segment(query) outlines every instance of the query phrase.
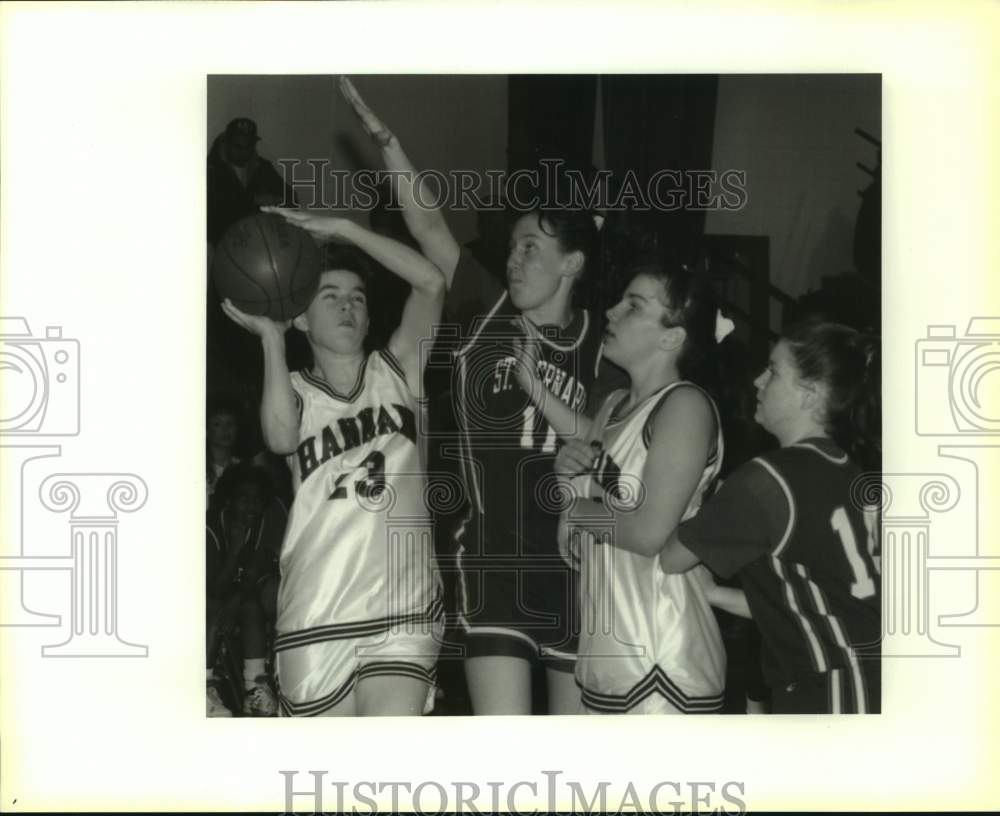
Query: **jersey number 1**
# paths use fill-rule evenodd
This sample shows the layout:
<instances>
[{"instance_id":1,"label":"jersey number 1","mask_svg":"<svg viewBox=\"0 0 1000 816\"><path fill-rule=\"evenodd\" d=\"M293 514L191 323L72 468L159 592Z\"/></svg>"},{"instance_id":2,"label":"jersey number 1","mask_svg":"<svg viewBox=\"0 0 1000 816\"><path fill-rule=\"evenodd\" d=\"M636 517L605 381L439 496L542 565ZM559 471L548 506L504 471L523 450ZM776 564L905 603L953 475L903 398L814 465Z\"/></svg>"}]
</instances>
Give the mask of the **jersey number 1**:
<instances>
[{"instance_id":1,"label":"jersey number 1","mask_svg":"<svg viewBox=\"0 0 1000 816\"><path fill-rule=\"evenodd\" d=\"M830 522L833 529L838 535L854 577L851 587L851 595L859 599L868 599L876 594L876 585L860 552L856 538L845 509L839 506L831 515ZM865 519L868 535L868 545L869 555L877 566L875 547L877 535L874 527L869 527L867 514Z\"/></svg>"},{"instance_id":2,"label":"jersey number 1","mask_svg":"<svg viewBox=\"0 0 1000 816\"><path fill-rule=\"evenodd\" d=\"M536 409L535 405L530 405L524 409L523 414L524 422L520 444L522 448L528 448L530 449L534 447L534 436ZM546 423L548 429L546 435L542 448L542 452L551 452L555 451L556 436L554 429Z\"/></svg>"}]
</instances>

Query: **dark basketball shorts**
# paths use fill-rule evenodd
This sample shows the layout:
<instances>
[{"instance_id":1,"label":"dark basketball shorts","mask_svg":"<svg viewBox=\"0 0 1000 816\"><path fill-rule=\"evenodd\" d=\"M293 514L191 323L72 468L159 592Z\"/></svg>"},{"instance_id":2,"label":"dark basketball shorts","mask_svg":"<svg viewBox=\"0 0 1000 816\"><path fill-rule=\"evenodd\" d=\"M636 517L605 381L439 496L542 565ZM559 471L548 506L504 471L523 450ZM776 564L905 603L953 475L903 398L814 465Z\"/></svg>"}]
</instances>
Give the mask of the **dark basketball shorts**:
<instances>
[{"instance_id":1,"label":"dark basketball shorts","mask_svg":"<svg viewBox=\"0 0 1000 816\"><path fill-rule=\"evenodd\" d=\"M579 626L578 575L557 555L491 555L462 551L458 558L458 602L466 657L507 656L542 662L549 668L572 672L575 666Z\"/></svg>"}]
</instances>

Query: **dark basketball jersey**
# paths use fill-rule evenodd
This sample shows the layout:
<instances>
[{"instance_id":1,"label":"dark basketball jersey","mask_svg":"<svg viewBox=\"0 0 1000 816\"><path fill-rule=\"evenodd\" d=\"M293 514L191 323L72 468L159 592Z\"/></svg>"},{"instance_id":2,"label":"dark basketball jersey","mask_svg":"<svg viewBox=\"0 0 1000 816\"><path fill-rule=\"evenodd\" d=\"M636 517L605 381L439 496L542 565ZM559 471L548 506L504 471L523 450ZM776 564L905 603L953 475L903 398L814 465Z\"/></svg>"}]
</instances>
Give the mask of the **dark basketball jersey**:
<instances>
[{"instance_id":1,"label":"dark basketball jersey","mask_svg":"<svg viewBox=\"0 0 1000 816\"><path fill-rule=\"evenodd\" d=\"M526 337L523 320L505 292L488 309L469 320L456 356L454 385L463 465L471 504L479 516L484 534L483 550L491 554L556 554L556 536L559 512L553 468L558 439L556 433L517 382L513 340ZM537 376L550 392L577 413L584 412L595 375L601 340L599 323L586 310L579 310L567 329L539 326L533 340L538 349ZM464 252L456 278L468 287L469 279L486 274Z\"/></svg>"},{"instance_id":2,"label":"dark basketball jersey","mask_svg":"<svg viewBox=\"0 0 1000 816\"><path fill-rule=\"evenodd\" d=\"M877 518L857 502L852 486L861 471L829 439L806 440L752 460L733 473L697 516L678 527L679 540L723 578L739 573L752 614L760 628L764 644L763 667L768 684L781 690L806 677L834 673L847 685L840 694L857 712L880 711L877 676L880 634L880 549Z\"/></svg>"}]
</instances>

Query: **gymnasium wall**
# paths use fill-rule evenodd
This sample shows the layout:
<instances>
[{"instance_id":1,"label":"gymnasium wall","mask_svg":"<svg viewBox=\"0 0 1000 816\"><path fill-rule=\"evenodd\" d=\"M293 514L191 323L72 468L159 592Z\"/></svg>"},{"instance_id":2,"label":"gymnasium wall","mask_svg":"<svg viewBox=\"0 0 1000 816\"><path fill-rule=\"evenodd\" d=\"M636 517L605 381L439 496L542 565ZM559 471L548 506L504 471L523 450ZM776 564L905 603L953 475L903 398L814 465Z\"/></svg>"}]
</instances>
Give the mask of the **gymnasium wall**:
<instances>
[{"instance_id":1,"label":"gymnasium wall","mask_svg":"<svg viewBox=\"0 0 1000 816\"><path fill-rule=\"evenodd\" d=\"M879 75L814 75L780 76L728 75L720 77L712 158L713 170L736 169L747 172L748 203L741 211L707 213L706 232L710 234L766 235L770 237L771 282L795 297L817 287L823 275L835 275L851 269L854 224L860 202L857 191L866 187L871 178L854 165L857 160L872 168L876 162L876 148L853 133L857 125L881 139L881 88Z\"/></svg>"},{"instance_id":2,"label":"gymnasium wall","mask_svg":"<svg viewBox=\"0 0 1000 816\"><path fill-rule=\"evenodd\" d=\"M468 168L481 171L506 168L507 116L507 80L505 76L431 76L427 75L389 76L372 75L352 77L368 103L398 135L416 166L444 171ZM337 90L333 76L223 76L208 76L208 121L206 150L232 117L247 116L257 121L260 136L259 153L268 158L329 159L337 169L381 168L381 159ZM453 212L448 219L461 243L476 237L474 213ZM312 172L302 167L304 177Z\"/></svg>"},{"instance_id":3,"label":"gymnasium wall","mask_svg":"<svg viewBox=\"0 0 1000 816\"><path fill-rule=\"evenodd\" d=\"M795 297L816 287L823 276L850 270L854 222L860 200L856 192L868 184L868 178L854 163L875 164L875 149L852 132L857 125L880 138L880 78L874 75L784 76L728 75L720 77L712 152L712 168L746 170L749 197L745 208L734 212L708 212L705 229L710 234L769 235L772 282ZM507 167L508 85L506 76L371 75L354 77L359 90L401 138L417 168L486 170ZM208 144L235 115L256 119L261 134L260 152L267 157L329 158L336 168L380 167L378 153L363 134L336 89L334 78L326 76L209 76L208 81ZM474 213L451 212L448 219L462 243L475 237Z\"/></svg>"}]
</instances>

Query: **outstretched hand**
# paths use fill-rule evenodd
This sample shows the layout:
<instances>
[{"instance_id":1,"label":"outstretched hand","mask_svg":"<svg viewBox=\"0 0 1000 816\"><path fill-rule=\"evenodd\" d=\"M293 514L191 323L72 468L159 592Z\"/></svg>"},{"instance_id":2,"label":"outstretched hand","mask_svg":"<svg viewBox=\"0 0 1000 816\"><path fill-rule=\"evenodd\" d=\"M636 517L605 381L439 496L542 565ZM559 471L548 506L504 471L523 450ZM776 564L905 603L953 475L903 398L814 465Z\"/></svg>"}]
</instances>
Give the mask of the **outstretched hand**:
<instances>
[{"instance_id":1,"label":"outstretched hand","mask_svg":"<svg viewBox=\"0 0 1000 816\"><path fill-rule=\"evenodd\" d=\"M316 240L321 243L340 238L344 238L351 222L348 218L295 209L272 206L265 206L260 209L267 213L277 215L283 218L290 224L306 231Z\"/></svg>"},{"instance_id":2,"label":"outstretched hand","mask_svg":"<svg viewBox=\"0 0 1000 816\"><path fill-rule=\"evenodd\" d=\"M368 135L381 147L387 146L393 139L393 134L377 115L367 105L351 81L343 75L339 81L340 90L345 99L351 106Z\"/></svg>"},{"instance_id":3,"label":"outstretched hand","mask_svg":"<svg viewBox=\"0 0 1000 816\"><path fill-rule=\"evenodd\" d=\"M246 330L262 338L270 336L282 336L292 324L292 320L282 321L276 321L266 316L252 315L245 313L232 304L231 300L227 298L221 304L224 312L234 322Z\"/></svg>"}]
</instances>

